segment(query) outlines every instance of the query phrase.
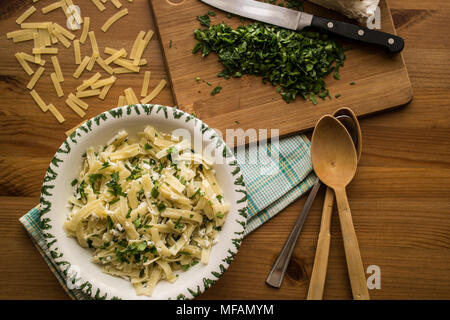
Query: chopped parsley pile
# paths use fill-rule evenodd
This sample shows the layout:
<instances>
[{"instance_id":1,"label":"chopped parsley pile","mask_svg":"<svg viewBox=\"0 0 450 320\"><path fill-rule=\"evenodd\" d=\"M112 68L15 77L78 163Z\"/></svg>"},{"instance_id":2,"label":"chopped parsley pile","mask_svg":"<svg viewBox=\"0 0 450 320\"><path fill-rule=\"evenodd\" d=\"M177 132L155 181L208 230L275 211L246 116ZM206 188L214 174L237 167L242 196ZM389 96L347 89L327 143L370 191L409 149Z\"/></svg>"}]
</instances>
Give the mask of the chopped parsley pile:
<instances>
[{"instance_id":1,"label":"chopped parsley pile","mask_svg":"<svg viewBox=\"0 0 450 320\"><path fill-rule=\"evenodd\" d=\"M343 47L325 34L309 31L293 31L278 27L257 22L234 29L222 22L216 25L210 25L209 15L197 17L199 21L204 28L195 30L194 35L197 42L193 49L193 53L201 52L203 58L212 52L218 54L218 59L225 69L217 75L226 79L233 77L238 78L246 74L261 76L264 83L268 82L275 86L280 86L277 90L288 104L300 96L317 104L317 98L331 98L324 79L328 75L333 72L335 79L340 79L339 68L344 65L345 56Z\"/></svg>"}]
</instances>

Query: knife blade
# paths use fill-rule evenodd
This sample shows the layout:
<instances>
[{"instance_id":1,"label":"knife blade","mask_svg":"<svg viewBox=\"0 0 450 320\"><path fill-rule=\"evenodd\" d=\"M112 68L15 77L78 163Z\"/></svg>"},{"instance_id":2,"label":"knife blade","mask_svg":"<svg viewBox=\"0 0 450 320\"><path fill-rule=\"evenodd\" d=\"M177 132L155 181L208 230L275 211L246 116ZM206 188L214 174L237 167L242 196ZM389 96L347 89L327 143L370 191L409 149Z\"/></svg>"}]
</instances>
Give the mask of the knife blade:
<instances>
[{"instance_id":1,"label":"knife blade","mask_svg":"<svg viewBox=\"0 0 450 320\"><path fill-rule=\"evenodd\" d=\"M397 53L403 50L404 46L404 40L396 35L383 32L340 21L315 16L307 13L294 10L253 0L200 0L203 2L214 7L233 14L285 28L298 31L306 27L313 27L325 32L345 37L354 40L383 47L392 53Z\"/></svg>"}]
</instances>

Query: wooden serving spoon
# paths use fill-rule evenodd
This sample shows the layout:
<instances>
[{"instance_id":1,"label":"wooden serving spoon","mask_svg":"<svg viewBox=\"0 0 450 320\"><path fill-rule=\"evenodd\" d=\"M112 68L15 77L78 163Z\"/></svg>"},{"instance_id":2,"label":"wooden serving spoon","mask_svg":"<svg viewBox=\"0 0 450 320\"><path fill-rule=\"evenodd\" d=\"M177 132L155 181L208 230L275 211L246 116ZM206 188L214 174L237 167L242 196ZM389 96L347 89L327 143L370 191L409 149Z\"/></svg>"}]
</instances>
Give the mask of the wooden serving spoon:
<instances>
[{"instance_id":1,"label":"wooden serving spoon","mask_svg":"<svg viewBox=\"0 0 450 320\"><path fill-rule=\"evenodd\" d=\"M331 238L330 231L331 220L334 201L335 199L333 190L327 186L324 200L322 212L321 222L312 272L308 290L307 299L310 300L320 300L323 298L328 262L330 243ZM358 119L353 111L348 108L344 107L339 109L332 115L341 122L349 133L357 151L358 163L362 152L362 134Z\"/></svg>"},{"instance_id":2,"label":"wooden serving spoon","mask_svg":"<svg viewBox=\"0 0 450 320\"><path fill-rule=\"evenodd\" d=\"M346 187L351 181L356 173L357 163L357 153L351 137L343 125L337 119L330 115L326 115L320 119L316 126L312 137L311 150L311 156L314 169L317 175L322 182L334 190L337 203L349 275L353 296L357 300L366 300L370 299L366 283L366 279L357 239L352 220L351 212L346 193Z\"/></svg>"}]
</instances>

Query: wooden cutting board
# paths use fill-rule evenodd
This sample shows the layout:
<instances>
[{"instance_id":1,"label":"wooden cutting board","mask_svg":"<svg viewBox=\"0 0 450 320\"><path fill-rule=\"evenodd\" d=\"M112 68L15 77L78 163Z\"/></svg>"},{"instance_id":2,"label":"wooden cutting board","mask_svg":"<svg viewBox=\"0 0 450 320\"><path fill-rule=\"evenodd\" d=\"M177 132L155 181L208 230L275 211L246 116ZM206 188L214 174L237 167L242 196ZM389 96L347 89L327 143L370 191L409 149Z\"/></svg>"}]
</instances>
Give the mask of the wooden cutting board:
<instances>
[{"instance_id":1,"label":"wooden cutting board","mask_svg":"<svg viewBox=\"0 0 450 320\"><path fill-rule=\"evenodd\" d=\"M325 79L333 100L319 101L318 106L300 98L288 105L270 84L263 84L260 77L252 76L244 76L243 78L226 80L216 76L223 68L214 53L203 59L200 53L193 55L192 50L196 42L193 36L193 31L201 26L195 17L214 11L217 15L211 18L211 24L217 24L223 21L234 27L242 23L237 16L229 20L224 13L197 0L159 0L151 2L164 53L169 75L172 83L175 102L180 108L195 114L212 127L222 130L233 128L278 129L281 136L292 134L312 128L322 115L331 113L342 106L350 107L360 116L404 105L412 99L412 89L402 54L391 55L380 49L355 42L341 41L345 45L350 45L353 50L347 51L345 65L341 70L341 80L335 80L331 74ZM391 13L385 0L380 0L382 31L395 33ZM355 23L337 13L309 3L305 3L305 12ZM210 95L212 89L219 85L224 89L214 97ZM204 81L196 82L197 77L211 83L210 87ZM340 94L340 98L334 98L336 94Z\"/></svg>"}]
</instances>

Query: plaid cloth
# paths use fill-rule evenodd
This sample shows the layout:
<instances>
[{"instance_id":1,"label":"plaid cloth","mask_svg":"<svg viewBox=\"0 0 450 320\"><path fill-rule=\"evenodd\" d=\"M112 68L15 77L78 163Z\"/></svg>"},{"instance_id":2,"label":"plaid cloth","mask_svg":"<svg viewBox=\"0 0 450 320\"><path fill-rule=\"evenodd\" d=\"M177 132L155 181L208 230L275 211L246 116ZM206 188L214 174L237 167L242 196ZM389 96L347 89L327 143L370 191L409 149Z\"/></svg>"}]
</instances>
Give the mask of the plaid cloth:
<instances>
[{"instance_id":1,"label":"plaid cloth","mask_svg":"<svg viewBox=\"0 0 450 320\"><path fill-rule=\"evenodd\" d=\"M313 171L310 155L310 142L304 135L295 135L281 140L277 143L254 145L236 151L236 157L241 168L246 185L248 202L248 219L245 236L266 222L299 197L309 190L315 181L316 177ZM67 288L64 276L60 273L51 256L45 239L40 228L40 214L38 206L31 210L19 219L29 234L34 245L43 257L61 285L71 298L82 300L91 298L79 290L71 290Z\"/></svg>"}]
</instances>

